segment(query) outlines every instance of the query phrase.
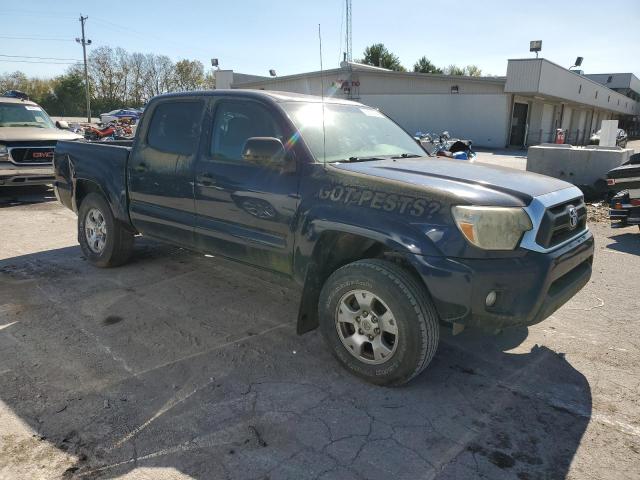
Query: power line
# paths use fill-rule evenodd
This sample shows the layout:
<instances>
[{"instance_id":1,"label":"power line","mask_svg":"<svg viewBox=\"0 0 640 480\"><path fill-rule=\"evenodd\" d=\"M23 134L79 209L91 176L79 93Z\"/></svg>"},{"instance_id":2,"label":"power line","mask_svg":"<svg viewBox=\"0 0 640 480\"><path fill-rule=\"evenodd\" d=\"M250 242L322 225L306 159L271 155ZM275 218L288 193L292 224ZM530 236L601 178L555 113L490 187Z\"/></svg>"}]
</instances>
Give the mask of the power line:
<instances>
[{"instance_id":1,"label":"power line","mask_svg":"<svg viewBox=\"0 0 640 480\"><path fill-rule=\"evenodd\" d=\"M42 64L65 65L79 65L82 63L80 62L62 62L42 61L20 60L10 60L0 59L0 62L13 63L25 63Z\"/></svg>"},{"instance_id":2,"label":"power line","mask_svg":"<svg viewBox=\"0 0 640 480\"><path fill-rule=\"evenodd\" d=\"M157 46L157 41L159 41L172 46L175 48L184 49L186 48L190 50L210 53L209 49L205 49L189 43L168 39L167 37L148 32L145 33L127 26L120 25L116 23L98 17L92 16L92 20L103 26L112 28L116 28L131 35L138 37L147 41L154 39L158 40L154 42Z\"/></svg>"},{"instance_id":3,"label":"power line","mask_svg":"<svg viewBox=\"0 0 640 480\"><path fill-rule=\"evenodd\" d=\"M0 57L18 58L23 59L23 58L32 59L48 60L73 61L80 62L80 60L78 59L72 58L68 58L46 57L33 56L19 55L14 55L0 54Z\"/></svg>"},{"instance_id":4,"label":"power line","mask_svg":"<svg viewBox=\"0 0 640 480\"><path fill-rule=\"evenodd\" d=\"M0 35L0 38L8 39L23 40L31 40L52 41L69 41L71 42L75 40L70 39L42 37L28 37L14 36L10 36Z\"/></svg>"}]
</instances>

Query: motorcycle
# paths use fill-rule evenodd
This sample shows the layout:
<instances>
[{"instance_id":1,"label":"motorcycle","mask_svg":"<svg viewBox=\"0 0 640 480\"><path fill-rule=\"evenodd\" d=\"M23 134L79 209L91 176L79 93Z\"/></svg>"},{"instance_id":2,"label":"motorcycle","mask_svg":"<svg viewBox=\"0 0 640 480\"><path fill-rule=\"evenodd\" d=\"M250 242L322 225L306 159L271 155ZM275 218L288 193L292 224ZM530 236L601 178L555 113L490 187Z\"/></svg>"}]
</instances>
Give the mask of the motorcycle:
<instances>
[{"instance_id":1,"label":"motorcycle","mask_svg":"<svg viewBox=\"0 0 640 480\"><path fill-rule=\"evenodd\" d=\"M415 134L414 138L419 141L422 147L431 155L439 156L461 160L474 161L477 156L476 152L471 148L472 140L463 140L451 137L448 131L445 131L440 134L434 134L424 133L419 131Z\"/></svg>"},{"instance_id":2,"label":"motorcycle","mask_svg":"<svg viewBox=\"0 0 640 480\"><path fill-rule=\"evenodd\" d=\"M119 140L132 138L133 132L129 125L119 125L114 122L110 122L105 128L98 128L91 126L86 127L84 131L84 138L89 140L98 141Z\"/></svg>"}]
</instances>

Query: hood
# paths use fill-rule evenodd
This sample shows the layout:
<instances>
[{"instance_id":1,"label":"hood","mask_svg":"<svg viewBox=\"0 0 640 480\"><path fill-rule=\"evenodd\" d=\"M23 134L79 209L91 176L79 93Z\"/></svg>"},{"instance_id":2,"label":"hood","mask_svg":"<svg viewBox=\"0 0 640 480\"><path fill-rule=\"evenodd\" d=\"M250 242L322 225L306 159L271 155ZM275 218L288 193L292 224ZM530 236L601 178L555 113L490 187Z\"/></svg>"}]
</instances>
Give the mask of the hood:
<instances>
[{"instance_id":1,"label":"hood","mask_svg":"<svg viewBox=\"0 0 640 480\"><path fill-rule=\"evenodd\" d=\"M640 177L640 164L626 164L610 170L607 174L607 178L613 179Z\"/></svg>"},{"instance_id":2,"label":"hood","mask_svg":"<svg viewBox=\"0 0 640 480\"><path fill-rule=\"evenodd\" d=\"M0 127L0 142L25 141L67 140L72 140L82 138L80 135L69 131L55 128L19 127Z\"/></svg>"},{"instance_id":3,"label":"hood","mask_svg":"<svg viewBox=\"0 0 640 480\"><path fill-rule=\"evenodd\" d=\"M423 158L372 161L368 162L332 164L339 169L423 187L428 190L444 191L457 198L472 204L481 205L510 206L527 206L533 197L571 187L569 183L550 177L529 172L492 165L440 158L422 157Z\"/></svg>"}]
</instances>

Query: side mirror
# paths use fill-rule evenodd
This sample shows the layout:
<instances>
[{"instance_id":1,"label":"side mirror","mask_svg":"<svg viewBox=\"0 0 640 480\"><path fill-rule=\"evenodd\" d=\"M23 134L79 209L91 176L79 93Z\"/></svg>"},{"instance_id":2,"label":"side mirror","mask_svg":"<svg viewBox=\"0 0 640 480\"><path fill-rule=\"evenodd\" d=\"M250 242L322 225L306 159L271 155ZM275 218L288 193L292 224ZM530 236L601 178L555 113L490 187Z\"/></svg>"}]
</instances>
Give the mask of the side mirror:
<instances>
[{"instance_id":1,"label":"side mirror","mask_svg":"<svg viewBox=\"0 0 640 480\"><path fill-rule=\"evenodd\" d=\"M69 129L69 126L67 122L65 121L60 120L55 122L56 127L60 129Z\"/></svg>"},{"instance_id":2,"label":"side mirror","mask_svg":"<svg viewBox=\"0 0 640 480\"><path fill-rule=\"evenodd\" d=\"M285 155L285 150L283 144L279 139L272 137L250 137L245 143L242 153L242 159L248 162L267 167L274 167L278 168L283 166Z\"/></svg>"}]
</instances>

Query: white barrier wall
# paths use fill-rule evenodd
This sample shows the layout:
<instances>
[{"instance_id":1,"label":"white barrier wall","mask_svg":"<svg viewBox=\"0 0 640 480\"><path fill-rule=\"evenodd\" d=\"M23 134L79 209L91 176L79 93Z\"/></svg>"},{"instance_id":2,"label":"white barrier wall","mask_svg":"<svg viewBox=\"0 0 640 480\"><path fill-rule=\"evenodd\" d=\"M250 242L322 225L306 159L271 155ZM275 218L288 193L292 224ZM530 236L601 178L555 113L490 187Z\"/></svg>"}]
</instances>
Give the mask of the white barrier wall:
<instances>
[{"instance_id":1,"label":"white barrier wall","mask_svg":"<svg viewBox=\"0 0 640 480\"><path fill-rule=\"evenodd\" d=\"M610 148L596 146L580 148L564 145L543 144L538 146L533 146L528 149L527 160L527 171L548 175L581 186L594 186L598 180L604 180L608 171L625 163L633 153L633 149L621 149L616 147Z\"/></svg>"},{"instance_id":2,"label":"white barrier wall","mask_svg":"<svg viewBox=\"0 0 640 480\"><path fill-rule=\"evenodd\" d=\"M412 134L418 131L433 133L439 133L447 129L453 137L469 139L477 146L500 148L506 146L509 110L509 97L505 94L381 94L379 95L361 95L358 101L380 109Z\"/></svg>"}]
</instances>

